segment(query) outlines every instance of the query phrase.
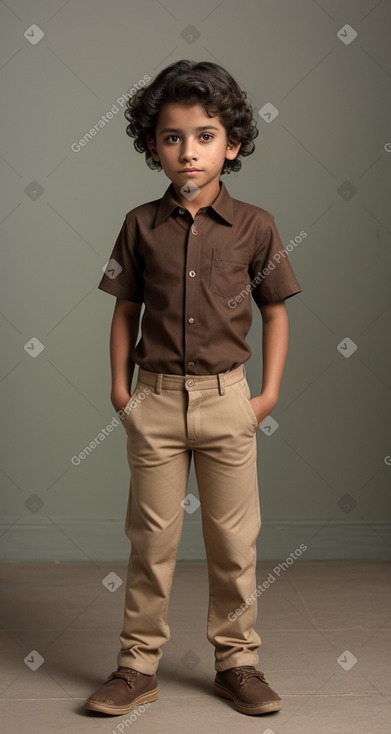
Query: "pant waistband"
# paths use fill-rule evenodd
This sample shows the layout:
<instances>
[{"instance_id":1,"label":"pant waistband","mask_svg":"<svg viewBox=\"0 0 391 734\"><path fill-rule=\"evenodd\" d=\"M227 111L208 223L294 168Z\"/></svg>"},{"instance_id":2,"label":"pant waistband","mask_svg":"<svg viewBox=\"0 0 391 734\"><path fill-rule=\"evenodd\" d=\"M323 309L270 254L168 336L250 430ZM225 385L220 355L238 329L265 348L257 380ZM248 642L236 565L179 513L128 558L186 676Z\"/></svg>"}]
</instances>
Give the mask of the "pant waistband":
<instances>
[{"instance_id":1,"label":"pant waistband","mask_svg":"<svg viewBox=\"0 0 391 734\"><path fill-rule=\"evenodd\" d=\"M240 365L235 369L213 375L180 375L150 372L140 367L138 371L138 380L143 383L154 387L156 392L159 393L164 389L177 390L193 390L218 389L220 395L223 395L225 391L225 386L233 384L239 381L245 377L246 373L244 365Z\"/></svg>"}]
</instances>

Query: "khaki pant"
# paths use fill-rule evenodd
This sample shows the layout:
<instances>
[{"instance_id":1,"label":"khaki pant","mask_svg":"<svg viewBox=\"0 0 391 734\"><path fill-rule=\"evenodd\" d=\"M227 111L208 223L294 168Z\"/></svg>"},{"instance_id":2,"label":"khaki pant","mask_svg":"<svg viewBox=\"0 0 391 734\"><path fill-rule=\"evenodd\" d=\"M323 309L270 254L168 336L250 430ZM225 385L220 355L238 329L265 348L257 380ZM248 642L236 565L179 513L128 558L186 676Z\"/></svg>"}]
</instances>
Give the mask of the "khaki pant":
<instances>
[{"instance_id":1,"label":"khaki pant","mask_svg":"<svg viewBox=\"0 0 391 734\"><path fill-rule=\"evenodd\" d=\"M256 541L261 525L257 472L256 416L249 401L250 393L243 364L234 370L216 375L198 376L157 374L139 368L137 386L127 406L133 407L123 423L128 437L127 448L131 477L125 531L132 545L128 568L124 618L118 664L149 674L155 673L162 653L161 646L171 638L167 617L170 592L182 530L184 509L192 511L195 501L186 497L189 472L192 453L199 493L202 527L208 566L209 598L207 638L215 648L215 669L219 672L238 665L256 665L259 659L256 650L262 642L253 627L257 614L256 579ZM241 614L234 614L242 604Z\"/></svg>"}]
</instances>

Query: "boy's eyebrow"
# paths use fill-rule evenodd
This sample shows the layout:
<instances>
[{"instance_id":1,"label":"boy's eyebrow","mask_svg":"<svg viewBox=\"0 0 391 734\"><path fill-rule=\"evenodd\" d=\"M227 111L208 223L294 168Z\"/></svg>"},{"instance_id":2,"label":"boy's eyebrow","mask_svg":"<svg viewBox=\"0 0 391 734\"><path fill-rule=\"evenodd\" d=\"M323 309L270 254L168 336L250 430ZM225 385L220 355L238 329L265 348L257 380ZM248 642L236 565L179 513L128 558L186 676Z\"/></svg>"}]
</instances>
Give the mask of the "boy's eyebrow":
<instances>
[{"instance_id":1,"label":"boy's eyebrow","mask_svg":"<svg viewBox=\"0 0 391 734\"><path fill-rule=\"evenodd\" d=\"M179 129L175 128L166 128L162 130L161 130L159 134L170 132L178 133L183 132ZM204 126L198 127L197 126L196 131L208 130L209 129L219 130L220 129L212 125L206 125L208 126Z\"/></svg>"}]
</instances>

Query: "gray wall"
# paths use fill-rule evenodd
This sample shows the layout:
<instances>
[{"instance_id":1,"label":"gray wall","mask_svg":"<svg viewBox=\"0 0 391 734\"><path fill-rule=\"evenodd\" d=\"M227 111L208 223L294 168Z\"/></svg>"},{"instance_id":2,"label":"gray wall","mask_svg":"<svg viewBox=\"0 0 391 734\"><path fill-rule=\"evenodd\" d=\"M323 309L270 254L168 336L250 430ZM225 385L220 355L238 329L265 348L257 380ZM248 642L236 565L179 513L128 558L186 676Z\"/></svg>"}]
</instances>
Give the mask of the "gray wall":
<instances>
[{"instance_id":1,"label":"gray wall","mask_svg":"<svg viewBox=\"0 0 391 734\"><path fill-rule=\"evenodd\" d=\"M297 240L289 255L303 292L286 302L290 320L290 349L279 400L273 416L279 427L270 436L258 430L259 478L263 525L259 538L259 559L285 558L303 543L308 547L303 559L390 559L390 429L390 178L391 154L390 93L391 62L389 36L391 5L388 0L263 0L137 1L11 0L1 4L0 91L3 121L0 165L3 181L0 209L1 269L0 321L2 352L0 380L1 418L1 555L5 560L126 560L130 548L123 531L129 480L124 429L119 425L76 467L71 461L115 416L110 400L109 329L115 299L96 288L127 210L162 195L169 182L164 174L149 170L127 136L120 97L146 75L153 77L166 65L181 58L215 61L227 68L247 91L259 111L270 102L280 113L269 123L260 116L256 152L243 162L242 172L221 177L232 196L263 207L274 215L285 247L303 230L308 236ZM186 514L178 559L204 559L200 509ZM261 385L261 316L254 304L254 322L248 340L254 351L246 372L254 395ZM71 149L112 108L113 116L78 153ZM192 469L188 492L198 495ZM45 34L37 44L38 32L27 30L35 23ZM358 35L341 30L348 23Z\"/></svg>"}]
</instances>

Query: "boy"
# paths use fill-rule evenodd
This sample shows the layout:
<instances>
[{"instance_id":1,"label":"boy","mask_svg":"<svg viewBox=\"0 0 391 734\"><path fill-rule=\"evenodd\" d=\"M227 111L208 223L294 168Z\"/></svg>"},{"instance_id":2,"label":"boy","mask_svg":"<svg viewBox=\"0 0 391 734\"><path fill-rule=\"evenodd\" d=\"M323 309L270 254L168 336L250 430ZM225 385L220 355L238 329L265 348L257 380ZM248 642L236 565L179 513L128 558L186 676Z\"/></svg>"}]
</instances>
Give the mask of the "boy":
<instances>
[{"instance_id":1,"label":"boy","mask_svg":"<svg viewBox=\"0 0 391 734\"><path fill-rule=\"evenodd\" d=\"M164 69L149 86L138 91L127 103L128 134L135 138L134 147L144 153L149 167L164 171L171 183L162 198L139 206L127 214L99 288L117 297L111 329L110 346L112 376L111 401L123 420L131 478L125 530L131 544L121 645L117 660L118 668L86 702L86 708L108 714L124 714L159 697L156 675L162 645L171 637L166 613L182 528L184 504L192 454L199 491L209 581L208 640L215 646L215 694L233 701L235 708L243 714L262 714L282 709L282 701L255 666L260 639L254 628L256 617L256 541L261 523L256 464L256 429L276 405L288 348L288 323L285 300L301 291L278 234L273 216L259 207L231 198L219 175L240 170L239 156L251 155L258 132L249 100L229 73L215 63L181 60ZM252 320L250 292L263 316L263 372L261 394L251 398L243 366L252 353L245 339ZM141 324L141 338L136 347L141 305L146 305ZM130 394L135 363L139 369L134 393Z\"/></svg>"}]
</instances>

